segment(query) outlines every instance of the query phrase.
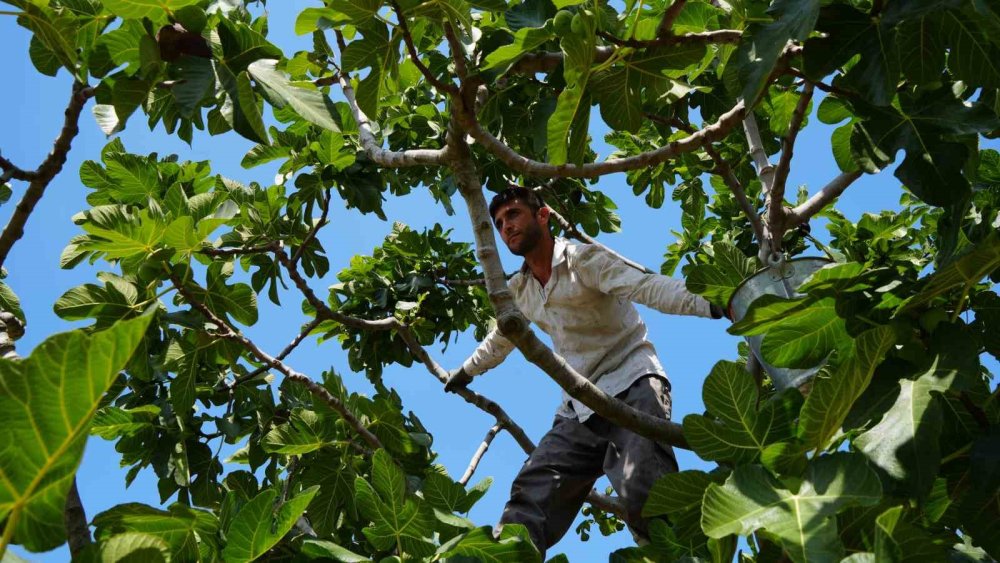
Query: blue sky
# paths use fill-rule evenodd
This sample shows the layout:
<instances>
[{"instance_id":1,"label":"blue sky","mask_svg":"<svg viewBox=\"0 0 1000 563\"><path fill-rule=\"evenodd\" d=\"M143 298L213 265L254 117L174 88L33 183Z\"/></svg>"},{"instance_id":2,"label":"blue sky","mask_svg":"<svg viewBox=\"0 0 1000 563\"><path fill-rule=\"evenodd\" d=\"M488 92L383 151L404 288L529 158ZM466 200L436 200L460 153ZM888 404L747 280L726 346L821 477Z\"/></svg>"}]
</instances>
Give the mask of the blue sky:
<instances>
[{"instance_id":1,"label":"blue sky","mask_svg":"<svg viewBox=\"0 0 1000 563\"><path fill-rule=\"evenodd\" d=\"M80 184L77 173L83 160L96 159L107 140L93 121L90 101L81 120L81 129L63 171L51 184L6 263L9 284L20 297L29 322L25 336L17 345L24 356L46 336L81 325L60 320L52 311L52 304L65 290L94 280L95 272L108 269L107 264L60 271L59 256L69 239L79 232L69 218L86 207L87 189ZM23 168L33 168L46 156L59 129L71 82L64 70L55 79L37 74L27 56L30 35L10 17L0 17L0 51L7 53L0 65L8 86L0 88L0 152ZM650 334L673 384L674 420L703 410L700 384L716 360L734 358L739 338L727 335L725 322L668 316L640 307ZM434 436L438 459L456 479L461 475L493 420L455 396L444 393L436 380L419 365L409 369L390 366L384 380L399 391L406 409L415 411ZM390 231L394 220L420 230L437 222L454 230L454 240L472 241L470 224L461 201L456 201L456 216L447 216L424 190L385 203L388 222L335 207L321 239L333 266L326 279L311 281L318 291L335 282L335 275L355 253L369 254ZM672 200L656 211L634 196L620 174L602 179L597 187L617 200L623 232L599 237L602 243L641 263L658 270L665 248L675 240L670 230L680 230L680 210ZM551 424L560 393L557 385L515 353L503 365L476 380L473 388L499 402L536 442ZM243 182L273 183L275 166L245 170L238 164L252 143L233 133L213 138L198 132L191 146L164 134L162 127L150 134L143 116L136 113L121 136L128 151L140 153L178 154L182 160L211 160L213 171ZM95 437L89 441L77 481L89 517L122 502L159 503L155 478L148 469L126 490L113 443ZM472 482L489 475L495 479L491 491L470 513L477 524L492 524L500 514L512 480L525 457L511 438L502 433L494 442ZM828 146L831 130L815 120L800 136L789 186L805 184L814 192L839 173ZM286 293L282 309L261 298L259 323L245 331L265 349L276 354L294 337L302 321L297 294ZM839 208L855 220L865 211L894 207L900 195L899 184L888 170L879 175L862 177L843 197ZM330 367L342 374L349 389L360 391L370 388L362 375L349 372L345 354L334 342L318 346L311 338L287 359L296 370L317 376ZM298 37L292 32L295 15L302 9L321 5L318 1L284 0L270 3L270 39L288 54L311 47L309 36ZM566 553L572 561L604 561L609 551L632 544L626 532L606 539L596 532L584 543L571 531L549 554ZM434 348L430 353L442 366L455 367L475 348L476 341L467 333L444 352ZM712 468L689 452L677 452L681 469ZM26 186L15 182L13 200L0 208L0 221L5 223ZM27 555L33 561L67 561L66 547L49 553ZM505 252L502 257L506 271L516 270L520 262ZM594 145L603 159L610 151L605 144Z\"/></svg>"}]
</instances>

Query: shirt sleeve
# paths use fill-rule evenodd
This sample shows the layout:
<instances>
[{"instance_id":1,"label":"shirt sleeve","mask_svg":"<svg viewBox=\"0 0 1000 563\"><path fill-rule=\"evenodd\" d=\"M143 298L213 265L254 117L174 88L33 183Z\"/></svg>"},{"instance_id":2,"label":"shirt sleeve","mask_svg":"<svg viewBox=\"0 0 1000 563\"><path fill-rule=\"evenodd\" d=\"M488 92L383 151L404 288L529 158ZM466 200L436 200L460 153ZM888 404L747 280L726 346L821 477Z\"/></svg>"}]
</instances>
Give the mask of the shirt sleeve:
<instances>
[{"instance_id":1,"label":"shirt sleeve","mask_svg":"<svg viewBox=\"0 0 1000 563\"><path fill-rule=\"evenodd\" d=\"M500 364L514 348L514 344L506 338L494 327L471 355L461 366L467 374L473 376L478 375Z\"/></svg>"},{"instance_id":2,"label":"shirt sleeve","mask_svg":"<svg viewBox=\"0 0 1000 563\"><path fill-rule=\"evenodd\" d=\"M574 269L584 284L605 293L628 299L633 302L642 304L667 314L698 316L711 318L710 304L707 300L688 291L684 281L657 274L647 274L630 266L605 248L594 244L580 245Z\"/></svg>"}]
</instances>

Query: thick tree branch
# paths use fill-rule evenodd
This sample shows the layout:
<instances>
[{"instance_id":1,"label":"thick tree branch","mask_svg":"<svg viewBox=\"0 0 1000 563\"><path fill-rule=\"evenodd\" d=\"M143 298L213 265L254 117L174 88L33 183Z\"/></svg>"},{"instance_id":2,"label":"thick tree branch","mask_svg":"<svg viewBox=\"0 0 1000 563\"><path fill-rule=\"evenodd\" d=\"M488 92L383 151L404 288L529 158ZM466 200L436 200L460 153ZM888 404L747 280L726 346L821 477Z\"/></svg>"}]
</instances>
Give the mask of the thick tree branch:
<instances>
[{"instance_id":1,"label":"thick tree branch","mask_svg":"<svg viewBox=\"0 0 1000 563\"><path fill-rule=\"evenodd\" d=\"M64 521L67 531L67 537L71 556L75 558L79 557L87 546L91 545L92 541L85 509L78 491L76 476L74 478L68 493L64 513Z\"/></svg>"},{"instance_id":2,"label":"thick tree branch","mask_svg":"<svg viewBox=\"0 0 1000 563\"><path fill-rule=\"evenodd\" d=\"M498 432L503 428L499 422L490 428L474 455L470 461L469 465L463 475L458 482L464 486L468 483Z\"/></svg>"},{"instance_id":3,"label":"thick tree branch","mask_svg":"<svg viewBox=\"0 0 1000 563\"><path fill-rule=\"evenodd\" d=\"M775 173L774 181L770 194L770 200L768 208L768 222L772 231L778 240L775 244L779 244L785 230L788 225L785 220L784 196L794 150L794 145L805 118L810 103L813 96L814 86L811 82L806 82L790 121L788 133L782 140L782 152Z\"/></svg>"},{"instance_id":4,"label":"thick tree branch","mask_svg":"<svg viewBox=\"0 0 1000 563\"><path fill-rule=\"evenodd\" d=\"M74 82L71 97L64 114L63 128L55 141L51 152L35 171L30 172L19 169L9 161L0 157L0 166L4 171L4 175L30 182L29 187L18 203L9 221L0 235L0 266L3 265L13 245L23 236L25 224L53 178L62 170L73 140L79 131L78 120L86 101L95 94L93 89L79 82Z\"/></svg>"},{"instance_id":5,"label":"thick tree branch","mask_svg":"<svg viewBox=\"0 0 1000 563\"><path fill-rule=\"evenodd\" d=\"M339 82L359 129L359 140L368 157L381 166L389 168L396 168L423 165L441 165L445 153L444 149L415 149L403 151L392 151L384 149L375 138L371 128L371 123L368 117L358 106L355 93L348 77L340 74Z\"/></svg>"},{"instance_id":6,"label":"thick tree branch","mask_svg":"<svg viewBox=\"0 0 1000 563\"><path fill-rule=\"evenodd\" d=\"M462 44L455 35L454 30L449 23L445 23L444 28L445 36L452 54L452 58L455 64L456 75L463 81L468 77L468 70L465 56L466 52Z\"/></svg>"},{"instance_id":7,"label":"thick tree branch","mask_svg":"<svg viewBox=\"0 0 1000 563\"><path fill-rule=\"evenodd\" d=\"M806 222L844 192L855 180L862 176L862 171L841 173L817 193L812 196L805 202L786 212L786 220L788 225L798 225Z\"/></svg>"},{"instance_id":8,"label":"thick tree branch","mask_svg":"<svg viewBox=\"0 0 1000 563\"><path fill-rule=\"evenodd\" d=\"M769 160L763 144L753 112L749 112L743 121L744 131L748 143L751 156L754 161L761 184L765 199L765 206L770 209L772 202L771 195L774 182L775 171ZM775 248L775 230L769 222L764 222L762 232L763 236L759 239L760 245L759 259L766 264L773 254L780 249L780 234L777 242L778 248Z\"/></svg>"},{"instance_id":9,"label":"thick tree branch","mask_svg":"<svg viewBox=\"0 0 1000 563\"><path fill-rule=\"evenodd\" d=\"M252 341L237 331L225 320L221 318L194 297L181 280L170 271L169 277L179 293L190 305L201 313L207 319L218 327L218 333L220 337L235 341L247 350L260 361L280 372L288 379L307 388L309 392L324 402L334 410L340 414L345 421L370 447L377 449L383 447L375 435L369 431L345 405L322 386L305 375L294 370L276 358L272 357L262 350Z\"/></svg>"},{"instance_id":10,"label":"thick tree branch","mask_svg":"<svg viewBox=\"0 0 1000 563\"><path fill-rule=\"evenodd\" d=\"M744 106L742 101L720 117L718 121L705 127L686 138L671 142L660 148L629 157L612 159L597 163L554 165L530 159L520 154L485 130L475 117L470 108L463 107L459 100L454 100L455 114L466 132L514 171L530 176L595 178L603 175L656 165L676 156L694 151L705 145L723 139L744 117Z\"/></svg>"}]
</instances>

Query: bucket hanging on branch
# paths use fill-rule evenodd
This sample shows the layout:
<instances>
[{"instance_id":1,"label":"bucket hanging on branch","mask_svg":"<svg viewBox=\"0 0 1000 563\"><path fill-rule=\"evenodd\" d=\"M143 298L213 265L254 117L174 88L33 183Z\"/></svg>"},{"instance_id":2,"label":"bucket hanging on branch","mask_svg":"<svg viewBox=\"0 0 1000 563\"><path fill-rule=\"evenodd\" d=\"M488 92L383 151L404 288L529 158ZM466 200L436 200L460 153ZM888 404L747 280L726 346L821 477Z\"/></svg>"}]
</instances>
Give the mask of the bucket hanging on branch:
<instances>
[{"instance_id":1,"label":"bucket hanging on branch","mask_svg":"<svg viewBox=\"0 0 1000 563\"><path fill-rule=\"evenodd\" d=\"M830 259L814 257L803 257L786 260L779 254L770 260L768 265L743 281L735 290L728 303L728 309L734 323L740 321L754 301L764 295L774 295L789 299L802 296L796 291L807 278L822 267L831 263ZM820 362L817 366L805 369L782 368L771 365L764 360L761 351L761 345L765 334L745 337L752 352L761 366L769 375L776 389L781 390L802 385L818 372L824 362Z\"/></svg>"}]
</instances>

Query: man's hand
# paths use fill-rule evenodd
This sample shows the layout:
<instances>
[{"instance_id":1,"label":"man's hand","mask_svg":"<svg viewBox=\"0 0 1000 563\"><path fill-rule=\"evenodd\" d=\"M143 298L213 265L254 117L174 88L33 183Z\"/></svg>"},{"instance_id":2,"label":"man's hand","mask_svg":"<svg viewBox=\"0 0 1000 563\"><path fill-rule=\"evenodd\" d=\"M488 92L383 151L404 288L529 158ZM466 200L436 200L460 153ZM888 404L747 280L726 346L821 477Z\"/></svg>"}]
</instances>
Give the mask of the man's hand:
<instances>
[{"instance_id":1,"label":"man's hand","mask_svg":"<svg viewBox=\"0 0 1000 563\"><path fill-rule=\"evenodd\" d=\"M445 391L455 393L460 389L464 389L472 381L473 376L467 374L463 367L459 367L449 372L449 376L445 385Z\"/></svg>"}]
</instances>

